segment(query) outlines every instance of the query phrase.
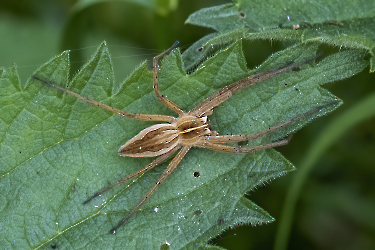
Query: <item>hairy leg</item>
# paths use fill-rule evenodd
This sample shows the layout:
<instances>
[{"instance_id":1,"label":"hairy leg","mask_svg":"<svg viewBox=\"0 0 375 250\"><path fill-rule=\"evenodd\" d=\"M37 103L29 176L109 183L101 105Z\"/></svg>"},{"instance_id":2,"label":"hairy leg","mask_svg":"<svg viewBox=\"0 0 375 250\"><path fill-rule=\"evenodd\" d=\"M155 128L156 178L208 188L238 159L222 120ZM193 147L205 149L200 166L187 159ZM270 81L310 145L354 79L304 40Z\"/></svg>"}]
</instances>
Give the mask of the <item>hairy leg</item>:
<instances>
[{"instance_id":1,"label":"hairy leg","mask_svg":"<svg viewBox=\"0 0 375 250\"><path fill-rule=\"evenodd\" d=\"M184 146L180 151L170 163L166 169L164 171L162 175L157 182L151 189L140 201L120 222L114 227L109 232L114 234L117 229L122 225L140 208L146 201L164 181L171 173L177 166L179 163L190 149L190 146Z\"/></svg>"},{"instance_id":2,"label":"hairy leg","mask_svg":"<svg viewBox=\"0 0 375 250\"><path fill-rule=\"evenodd\" d=\"M175 122L176 118L171 116L159 115L151 115L145 114L131 113L117 109L102 103L82 96L76 93L62 87L53 83L40 78L37 76L33 75L32 78L33 78L48 85L56 88L62 91L88 103L94 106L97 106L110 111L117 114L121 115L125 117L131 118L139 120L150 121L163 121L171 123Z\"/></svg>"},{"instance_id":3,"label":"hairy leg","mask_svg":"<svg viewBox=\"0 0 375 250\"><path fill-rule=\"evenodd\" d=\"M196 107L190 111L189 111L188 115L193 115L199 117L206 115L215 107L221 103L228 99L235 93L247 87L275 76L283 72L299 67L304 64L308 63L312 61L322 54L318 54L317 56L306 61L301 63L287 64L287 65L277 69L264 72L254 75L248 77L226 86L221 89L206 99Z\"/></svg>"},{"instance_id":4,"label":"hairy leg","mask_svg":"<svg viewBox=\"0 0 375 250\"><path fill-rule=\"evenodd\" d=\"M270 127L267 129L260 132L249 135L226 135L218 136L220 135L214 136L206 136L205 135L204 140L211 143L222 143L235 142L251 140L256 139L265 135L272 132L292 124L293 123L305 117L309 116L318 112L325 108L330 106L337 105L338 101L334 102L331 102L327 104L323 105L321 105L311 110L291 119L284 122L280 124Z\"/></svg>"},{"instance_id":5,"label":"hairy leg","mask_svg":"<svg viewBox=\"0 0 375 250\"><path fill-rule=\"evenodd\" d=\"M153 59L153 87L156 95L161 102L167 107L180 115L184 113L184 111L177 105L163 96L160 92L158 84L158 69L159 67L158 62L159 58L160 58L169 53L177 46L178 42L177 40L172 46L171 48L164 52L159 55L155 56Z\"/></svg>"},{"instance_id":6,"label":"hairy leg","mask_svg":"<svg viewBox=\"0 0 375 250\"><path fill-rule=\"evenodd\" d=\"M83 203L83 204L87 204L88 203L95 198L108 191L114 187L128 180L141 174L142 174L158 165L175 153L179 148L180 147L175 147L174 149L158 157L144 168L136 172L125 177L111 185L107 187L102 189L97 192Z\"/></svg>"},{"instance_id":7,"label":"hairy leg","mask_svg":"<svg viewBox=\"0 0 375 250\"><path fill-rule=\"evenodd\" d=\"M288 144L291 138L290 136L289 138L284 140L267 144L251 147L236 147L219 144L209 143L211 142L202 143L195 145L195 146L212 150L221 152L234 153L248 153L252 152L266 149L281 146Z\"/></svg>"}]
</instances>

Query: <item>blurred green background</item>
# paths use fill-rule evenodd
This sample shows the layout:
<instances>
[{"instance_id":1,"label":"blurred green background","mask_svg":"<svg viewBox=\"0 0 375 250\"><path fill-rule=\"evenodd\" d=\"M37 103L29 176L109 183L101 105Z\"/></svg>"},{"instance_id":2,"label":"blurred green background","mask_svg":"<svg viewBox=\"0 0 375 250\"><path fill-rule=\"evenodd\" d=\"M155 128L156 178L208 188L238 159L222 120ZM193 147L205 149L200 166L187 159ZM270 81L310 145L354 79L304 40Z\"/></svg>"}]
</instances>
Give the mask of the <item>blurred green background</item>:
<instances>
[{"instance_id":1,"label":"blurred green background","mask_svg":"<svg viewBox=\"0 0 375 250\"><path fill-rule=\"evenodd\" d=\"M71 75L75 74L96 49L102 41L106 40L112 56L117 83L121 82L144 60L151 61L153 56L170 47L177 39L182 50L214 30L183 24L188 16L201 8L224 4L229 1L215 0L196 0L186 1L168 0L90 1L60 0L15 1L0 1L0 66L7 67L16 62L22 85L39 65L65 50L71 50ZM375 249L375 116L356 122L322 154L305 181L295 211L288 249ZM229 249L272 249L285 198L293 181L299 177L296 171L250 193L249 198L267 211L276 219L275 223L258 227L243 226L235 229L229 229L209 243ZM315 121L296 133L289 145L276 149L285 155L301 172L303 164L312 144L325 128L347 114L350 109L375 92L375 73L370 74L368 68L361 73L351 78L325 87L344 101L344 105L330 115ZM249 69L258 65L272 53L288 47L287 43L258 41L243 43ZM323 46L321 48L326 54L339 52L339 48Z\"/></svg>"}]
</instances>

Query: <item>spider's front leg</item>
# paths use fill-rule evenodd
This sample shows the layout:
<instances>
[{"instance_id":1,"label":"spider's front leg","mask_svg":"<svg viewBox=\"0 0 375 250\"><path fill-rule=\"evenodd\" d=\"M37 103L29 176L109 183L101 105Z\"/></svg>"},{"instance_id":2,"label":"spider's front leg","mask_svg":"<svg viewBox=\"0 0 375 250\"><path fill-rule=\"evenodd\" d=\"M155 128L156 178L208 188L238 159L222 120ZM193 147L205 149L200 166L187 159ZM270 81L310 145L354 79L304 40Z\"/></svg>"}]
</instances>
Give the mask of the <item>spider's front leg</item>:
<instances>
[{"instance_id":1,"label":"spider's front leg","mask_svg":"<svg viewBox=\"0 0 375 250\"><path fill-rule=\"evenodd\" d=\"M169 53L177 46L178 42L177 40L168 50L153 58L153 85L154 91L159 100L167 107L180 115L184 115L184 111L176 104L169 100L160 93L158 82L158 73L159 67L158 62L159 58L160 58Z\"/></svg>"},{"instance_id":2,"label":"spider's front leg","mask_svg":"<svg viewBox=\"0 0 375 250\"><path fill-rule=\"evenodd\" d=\"M206 116L212 113L213 108L217 106L228 99L233 96L233 94L243 89L262 81L266 80L275 76L283 72L297 68L304 64L306 64L314 60L322 54L322 52L314 57L306 61L299 63L295 63L291 64L289 63L284 66L277 69L272 70L252 75L224 87L206 99L188 113L188 115L191 115L199 117Z\"/></svg>"},{"instance_id":3,"label":"spider's front leg","mask_svg":"<svg viewBox=\"0 0 375 250\"><path fill-rule=\"evenodd\" d=\"M63 92L76 97L76 98L81 100L87 103L110 111L117 114L122 115L120 116L146 121L162 121L172 123L176 121L176 118L171 116L161 115L142 114L136 113L132 113L128 112L112 107L101 102L96 101L80 95L68 89L62 87L50 81L43 79L38 76L32 74L31 78L46 84L59 90Z\"/></svg>"}]
</instances>

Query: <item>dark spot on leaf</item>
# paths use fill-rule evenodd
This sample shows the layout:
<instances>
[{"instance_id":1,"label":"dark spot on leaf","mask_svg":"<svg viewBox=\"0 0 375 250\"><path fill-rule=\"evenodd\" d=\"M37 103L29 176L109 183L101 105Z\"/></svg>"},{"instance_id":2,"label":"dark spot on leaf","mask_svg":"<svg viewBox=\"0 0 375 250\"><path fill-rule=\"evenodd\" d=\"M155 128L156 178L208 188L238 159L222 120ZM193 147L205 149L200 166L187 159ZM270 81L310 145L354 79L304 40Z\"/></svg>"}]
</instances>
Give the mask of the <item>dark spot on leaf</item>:
<instances>
[{"instance_id":1,"label":"dark spot on leaf","mask_svg":"<svg viewBox=\"0 0 375 250\"><path fill-rule=\"evenodd\" d=\"M247 139L246 141L242 141L238 142L238 146L244 146L248 144L248 143Z\"/></svg>"},{"instance_id":2,"label":"dark spot on leaf","mask_svg":"<svg viewBox=\"0 0 375 250\"><path fill-rule=\"evenodd\" d=\"M239 12L239 16L242 18L245 18L246 17L246 13L242 12Z\"/></svg>"},{"instance_id":3,"label":"dark spot on leaf","mask_svg":"<svg viewBox=\"0 0 375 250\"><path fill-rule=\"evenodd\" d=\"M51 247L52 249L56 249L57 248L56 244L52 244Z\"/></svg>"},{"instance_id":4,"label":"dark spot on leaf","mask_svg":"<svg viewBox=\"0 0 375 250\"><path fill-rule=\"evenodd\" d=\"M217 220L217 224L220 225L224 224L224 219L221 218Z\"/></svg>"},{"instance_id":5,"label":"dark spot on leaf","mask_svg":"<svg viewBox=\"0 0 375 250\"><path fill-rule=\"evenodd\" d=\"M200 177L200 173L197 171L195 171L193 175L195 176L193 177L197 177L195 178Z\"/></svg>"},{"instance_id":6,"label":"dark spot on leaf","mask_svg":"<svg viewBox=\"0 0 375 250\"><path fill-rule=\"evenodd\" d=\"M204 46L200 47L196 50L199 52L202 52L204 48L202 47Z\"/></svg>"},{"instance_id":7,"label":"dark spot on leaf","mask_svg":"<svg viewBox=\"0 0 375 250\"><path fill-rule=\"evenodd\" d=\"M160 246L160 250L166 250L170 249L170 248L168 244L164 244Z\"/></svg>"},{"instance_id":8,"label":"dark spot on leaf","mask_svg":"<svg viewBox=\"0 0 375 250\"><path fill-rule=\"evenodd\" d=\"M201 215L203 211L198 209L199 210L197 210L193 213L198 216L199 215Z\"/></svg>"},{"instance_id":9,"label":"dark spot on leaf","mask_svg":"<svg viewBox=\"0 0 375 250\"><path fill-rule=\"evenodd\" d=\"M250 178L254 178L255 176L255 174L253 173L249 173L248 176L248 180Z\"/></svg>"}]
</instances>

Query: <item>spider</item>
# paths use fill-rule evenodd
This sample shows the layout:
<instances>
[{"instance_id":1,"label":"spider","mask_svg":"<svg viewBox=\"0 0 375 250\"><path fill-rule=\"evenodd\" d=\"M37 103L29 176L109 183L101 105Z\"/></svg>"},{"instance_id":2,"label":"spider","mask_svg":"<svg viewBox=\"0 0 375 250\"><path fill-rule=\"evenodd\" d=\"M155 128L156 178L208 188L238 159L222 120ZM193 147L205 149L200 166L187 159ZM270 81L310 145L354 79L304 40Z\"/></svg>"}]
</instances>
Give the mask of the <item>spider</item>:
<instances>
[{"instance_id":1,"label":"spider","mask_svg":"<svg viewBox=\"0 0 375 250\"><path fill-rule=\"evenodd\" d=\"M120 156L137 157L157 157L149 164L144 168L123 178L109 186L98 191L82 203L86 204L97 197L116 186L151 169L160 164L178 151L156 183L129 213L122 218L109 232L114 234L118 228L126 222L151 196L173 171L179 163L192 147L198 147L222 152L233 153L247 153L285 145L290 141L291 137L278 141L262 145L250 147L241 147L225 145L225 143L247 141L256 139L281 128L289 125L302 118L310 115L324 108L330 104L323 105L309 111L301 115L257 133L249 135L220 135L215 131L211 131L207 117L214 112L214 108L229 98L238 91L289 70L293 69L310 62L320 55L301 63L288 64L280 68L250 76L224 87L206 99L187 113L176 104L169 100L160 93L158 82L159 59L170 52L177 46L178 42L175 42L171 48L153 58L153 85L154 91L161 103L178 114L178 119L172 116L143 114L131 113L117 109L96 101L84 97L76 93L33 75L32 77L37 80L47 84L88 103L105 109L126 117L146 121L159 121L164 123L153 125L143 130L119 148L118 152Z\"/></svg>"}]
</instances>

